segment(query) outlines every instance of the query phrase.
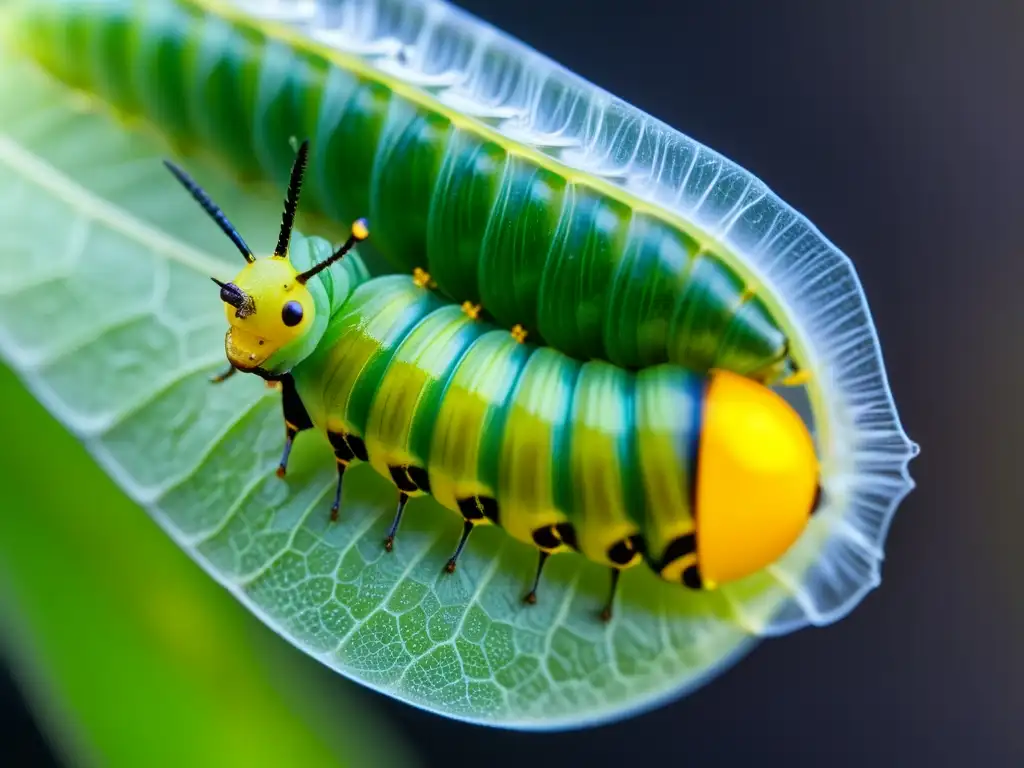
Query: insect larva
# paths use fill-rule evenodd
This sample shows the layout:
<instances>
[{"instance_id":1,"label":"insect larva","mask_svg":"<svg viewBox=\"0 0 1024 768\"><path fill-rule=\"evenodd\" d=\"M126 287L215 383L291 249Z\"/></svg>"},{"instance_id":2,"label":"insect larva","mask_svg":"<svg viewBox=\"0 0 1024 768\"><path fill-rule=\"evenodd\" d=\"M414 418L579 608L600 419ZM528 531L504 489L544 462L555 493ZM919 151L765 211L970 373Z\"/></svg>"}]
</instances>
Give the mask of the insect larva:
<instances>
[{"instance_id":1,"label":"insect larva","mask_svg":"<svg viewBox=\"0 0 1024 768\"><path fill-rule=\"evenodd\" d=\"M744 169L461 11L438 0L352 0L299 2L187 0L76 2L69 0L22 0L13 17L13 41L59 78L148 123L182 150L214 153L242 177L284 182L290 166L289 137L313 135L318 150L307 183L309 207L338 223L369 213L379 250L423 285L435 284L469 312L579 358L602 357L630 369L671 361L702 371L714 366L762 380L806 384L822 475L824 506L811 525L816 531L770 568L730 593L734 605L755 607L757 631L779 632L837 620L877 584L884 539L896 507L913 486L906 467L919 450L903 431L893 404L871 315L852 264L817 229Z\"/></svg>"},{"instance_id":2,"label":"insect larva","mask_svg":"<svg viewBox=\"0 0 1024 768\"><path fill-rule=\"evenodd\" d=\"M388 275L364 282L349 293L335 293L327 268L369 235L365 221L357 221L348 240L333 254L321 240L288 249L309 145L301 144L292 171L279 240L273 255L257 260L225 216L181 169L167 164L244 255L248 264L230 284L217 281L230 325L224 344L232 368L282 382L286 445L278 473L283 475L296 433L314 427L326 433L335 454L338 477L332 517L338 518L344 476L352 461L365 461L397 487L397 510L384 545L390 551L408 499L425 493L464 518L463 534L446 567L450 573L476 525L495 524L540 551L536 576L525 600L533 603L544 564L550 554L572 549L612 570L612 589L601 616L610 618L619 573L644 561L664 579L695 589L712 588L755 573L782 556L803 530L818 501L819 468L812 439L797 413L777 394L751 379L723 371L702 375L668 363L633 373L601 360L582 363L554 349L526 344L440 298L409 275Z\"/></svg>"},{"instance_id":3,"label":"insect larva","mask_svg":"<svg viewBox=\"0 0 1024 768\"><path fill-rule=\"evenodd\" d=\"M570 102L558 107L570 92L555 79L541 86L523 64L490 49L470 54L464 30L453 27L444 6L422 5L425 14L440 14L436 30L468 50L451 67L475 67L465 75L483 77L497 66L523 89L537 91L531 112L500 123L473 118L451 106L459 88L414 87L386 69L320 42L332 32L327 4L249 3L246 16L236 4L201 0L163 0L142 5L123 0L87 5L49 0L30 10L32 48L54 71L126 112L143 116L180 144L215 152L241 175L284 182L290 161L288 137L314 136L318 150L308 187L308 209L340 223L368 213L375 224L375 246L401 271L422 270L447 297L479 307L505 328L521 327L534 339L582 360L600 358L631 369L668 361L703 370L716 366L771 382L794 373L787 337L760 294L762 288L727 255L727 248L670 208L644 199L614 176L566 164L567 152L543 153L535 144L552 131L551 119L565 120L564 129L599 116ZM683 176L682 158L670 159L671 137L653 124L608 112L592 136L574 142L610 167L625 172L620 145L631 136L634 171L640 155L656 161L661 185L673 178L684 186L710 170L694 166ZM742 180L715 192L741 213ZM290 12L295 28L262 17ZM525 123L529 136L515 138L509 125ZM388 7L414 14L418 4L390 3ZM302 8L314 13L300 20Z\"/></svg>"}]
</instances>

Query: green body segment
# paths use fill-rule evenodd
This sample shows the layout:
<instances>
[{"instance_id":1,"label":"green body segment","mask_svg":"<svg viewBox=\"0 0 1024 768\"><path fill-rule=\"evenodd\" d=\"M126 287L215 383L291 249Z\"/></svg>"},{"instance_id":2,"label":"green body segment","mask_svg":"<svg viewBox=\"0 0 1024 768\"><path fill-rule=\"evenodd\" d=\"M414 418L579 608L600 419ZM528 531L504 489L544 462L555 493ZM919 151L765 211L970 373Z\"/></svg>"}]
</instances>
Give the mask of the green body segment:
<instances>
[{"instance_id":1,"label":"green body segment","mask_svg":"<svg viewBox=\"0 0 1024 768\"><path fill-rule=\"evenodd\" d=\"M320 344L320 340L330 325L332 307L342 306L357 286L367 281L370 276L361 258L355 254L350 254L332 269L323 270L305 284L313 299L316 310L313 323L308 332L280 348L264 365L273 370L288 371L295 361L307 358ZM334 250L330 243L320 237L308 237L295 233L290 239L288 254L289 261L299 271L304 271L329 258Z\"/></svg>"},{"instance_id":2,"label":"green body segment","mask_svg":"<svg viewBox=\"0 0 1024 768\"><path fill-rule=\"evenodd\" d=\"M582 364L555 350L516 342L508 332L470 317L402 274L375 278L358 286L343 305L333 308L330 325L316 351L292 370L297 391L314 425L334 438L341 434L350 445L362 441L369 463L386 478L412 478L417 493L431 493L442 505L467 517L466 508L489 510L471 522L499 524L515 538L556 552L560 544L544 546L538 536L557 527L587 559L619 568L639 561L639 553L624 563L608 553L637 534L654 543L649 553L655 563L671 541L693 531L692 485L706 378L671 365L654 366L636 375L599 360Z\"/></svg>"},{"instance_id":3,"label":"green body segment","mask_svg":"<svg viewBox=\"0 0 1024 768\"><path fill-rule=\"evenodd\" d=\"M24 5L17 28L22 45L57 76L154 125L183 147L198 146L227 160L240 176L284 183L293 157L289 137L310 137L313 149L303 205L341 224L368 215L375 245L401 272L423 267L451 300L479 303L500 326L522 325L533 339L579 360L603 359L631 370L670 361L702 372L715 367L773 382L793 372L786 336L763 302L714 249L675 221L619 192L610 192L584 173L544 156L356 58L324 47L286 28L250 18L211 0L118 0L82 4L64 0L38 0Z\"/></svg>"}]
</instances>

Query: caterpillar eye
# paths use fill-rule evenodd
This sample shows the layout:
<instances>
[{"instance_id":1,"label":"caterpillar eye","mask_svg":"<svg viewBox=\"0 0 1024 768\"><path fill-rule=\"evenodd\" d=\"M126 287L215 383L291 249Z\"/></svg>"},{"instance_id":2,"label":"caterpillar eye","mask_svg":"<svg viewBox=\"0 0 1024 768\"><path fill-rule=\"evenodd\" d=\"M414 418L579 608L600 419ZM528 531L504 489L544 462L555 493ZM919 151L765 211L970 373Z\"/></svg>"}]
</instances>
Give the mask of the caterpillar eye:
<instances>
[{"instance_id":1,"label":"caterpillar eye","mask_svg":"<svg viewBox=\"0 0 1024 768\"><path fill-rule=\"evenodd\" d=\"M282 310L282 320L285 326L292 327L297 325L303 320L303 309L300 303L296 301L289 301L284 306Z\"/></svg>"}]
</instances>

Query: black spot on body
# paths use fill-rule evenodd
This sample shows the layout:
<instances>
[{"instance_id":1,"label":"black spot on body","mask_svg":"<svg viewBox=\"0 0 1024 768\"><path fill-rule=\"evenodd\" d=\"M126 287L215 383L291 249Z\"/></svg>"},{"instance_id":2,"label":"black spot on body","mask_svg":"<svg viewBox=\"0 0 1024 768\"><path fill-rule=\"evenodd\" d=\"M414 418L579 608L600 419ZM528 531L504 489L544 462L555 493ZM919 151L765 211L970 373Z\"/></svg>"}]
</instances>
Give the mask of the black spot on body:
<instances>
[{"instance_id":1,"label":"black spot on body","mask_svg":"<svg viewBox=\"0 0 1024 768\"><path fill-rule=\"evenodd\" d=\"M394 483L399 490L407 494L416 492L418 488L414 482L408 476L406 466L389 466L388 469L391 477Z\"/></svg>"},{"instance_id":2,"label":"black spot on body","mask_svg":"<svg viewBox=\"0 0 1024 768\"><path fill-rule=\"evenodd\" d=\"M364 462L368 461L368 454L364 440L359 436L352 434L346 434L346 441L356 458Z\"/></svg>"},{"instance_id":3,"label":"black spot on body","mask_svg":"<svg viewBox=\"0 0 1024 768\"><path fill-rule=\"evenodd\" d=\"M416 466L410 466L406 468L406 473L410 480L414 483L417 488L425 493L429 494L431 490L429 475L426 469Z\"/></svg>"},{"instance_id":4,"label":"black spot on body","mask_svg":"<svg viewBox=\"0 0 1024 768\"><path fill-rule=\"evenodd\" d=\"M494 524L499 524L500 514L499 506L497 500L491 497L483 496L478 496L477 498L484 516Z\"/></svg>"},{"instance_id":5,"label":"black spot on body","mask_svg":"<svg viewBox=\"0 0 1024 768\"><path fill-rule=\"evenodd\" d=\"M809 515L813 515L817 513L823 504L824 501L823 490L820 484L816 486L814 497L811 504Z\"/></svg>"},{"instance_id":6,"label":"black spot on body","mask_svg":"<svg viewBox=\"0 0 1024 768\"><path fill-rule=\"evenodd\" d=\"M337 459L346 462L350 462L355 458L355 454L351 449L345 434L341 433L328 432L328 438Z\"/></svg>"},{"instance_id":7,"label":"black spot on body","mask_svg":"<svg viewBox=\"0 0 1024 768\"><path fill-rule=\"evenodd\" d=\"M645 543L642 537L638 535L632 535L616 543L609 547L606 554L609 560L613 563L620 566L625 566L633 562L638 555L642 556L646 549Z\"/></svg>"},{"instance_id":8,"label":"black spot on body","mask_svg":"<svg viewBox=\"0 0 1024 768\"><path fill-rule=\"evenodd\" d=\"M544 550L554 550L561 546L561 539L557 536L554 525L533 530L531 536L536 546Z\"/></svg>"},{"instance_id":9,"label":"black spot on body","mask_svg":"<svg viewBox=\"0 0 1024 768\"><path fill-rule=\"evenodd\" d=\"M576 533L572 523L563 522L557 524L540 528L532 532L531 536L535 544L543 550L554 550L564 545L574 550L578 549L578 542Z\"/></svg>"},{"instance_id":10,"label":"black spot on body","mask_svg":"<svg viewBox=\"0 0 1024 768\"><path fill-rule=\"evenodd\" d=\"M554 526L556 533L564 544L574 550L578 550L578 541L574 526L570 523L564 522Z\"/></svg>"},{"instance_id":11,"label":"black spot on body","mask_svg":"<svg viewBox=\"0 0 1024 768\"><path fill-rule=\"evenodd\" d=\"M658 564L657 570L662 570L671 563L679 559L696 553L696 539L695 534L691 532L677 538L671 542L666 548L660 564Z\"/></svg>"},{"instance_id":12,"label":"black spot on body","mask_svg":"<svg viewBox=\"0 0 1024 768\"><path fill-rule=\"evenodd\" d=\"M696 533L691 532L677 538L668 545L660 563L655 566L655 570L661 572L671 564L683 558L697 555ZM681 583L690 589L699 590L704 588L698 562L694 562L685 568L681 576Z\"/></svg>"},{"instance_id":13,"label":"black spot on body","mask_svg":"<svg viewBox=\"0 0 1024 768\"><path fill-rule=\"evenodd\" d=\"M697 564L692 564L683 571L682 578L683 585L690 589L697 590L703 589L703 583Z\"/></svg>"},{"instance_id":14,"label":"black spot on body","mask_svg":"<svg viewBox=\"0 0 1024 768\"><path fill-rule=\"evenodd\" d=\"M355 459L362 461L368 461L368 455L363 439L356 435L350 433L334 432L328 432L328 439L337 457L346 461L351 461Z\"/></svg>"},{"instance_id":15,"label":"black spot on body","mask_svg":"<svg viewBox=\"0 0 1024 768\"><path fill-rule=\"evenodd\" d=\"M457 506L464 519L470 521L478 521L485 518L498 525L500 515L497 501L493 498L485 496L475 496L457 499Z\"/></svg>"}]
</instances>

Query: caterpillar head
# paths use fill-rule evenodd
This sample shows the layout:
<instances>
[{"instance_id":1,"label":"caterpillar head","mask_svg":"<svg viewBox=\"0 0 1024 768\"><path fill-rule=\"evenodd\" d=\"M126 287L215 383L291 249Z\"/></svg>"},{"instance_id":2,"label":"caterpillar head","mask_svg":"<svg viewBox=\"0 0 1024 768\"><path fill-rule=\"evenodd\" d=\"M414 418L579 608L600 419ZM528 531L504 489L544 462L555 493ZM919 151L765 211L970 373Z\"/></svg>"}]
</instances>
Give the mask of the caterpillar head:
<instances>
[{"instance_id":1,"label":"caterpillar head","mask_svg":"<svg viewBox=\"0 0 1024 768\"><path fill-rule=\"evenodd\" d=\"M697 561L705 587L726 583L757 572L780 558L800 536L820 500L819 465L809 430L794 409L774 391L744 377L724 371L714 371L705 401L696 487L697 523L696 527Z\"/></svg>"},{"instance_id":2,"label":"caterpillar head","mask_svg":"<svg viewBox=\"0 0 1024 768\"><path fill-rule=\"evenodd\" d=\"M292 169L277 246L271 256L257 259L232 224L205 192L181 169L169 161L164 164L227 235L246 259L247 264L230 283L211 278L219 287L229 326L225 339L225 351L230 364L238 370L265 375L276 375L286 372L311 352L323 331L327 317L317 318L319 284L307 284L310 279L340 259L358 242L367 238L369 233L365 220L359 219L353 224L350 236L340 248L313 262L310 268L300 272L289 257L290 242L301 185L308 155L308 141L304 141L298 148Z\"/></svg>"}]
</instances>

